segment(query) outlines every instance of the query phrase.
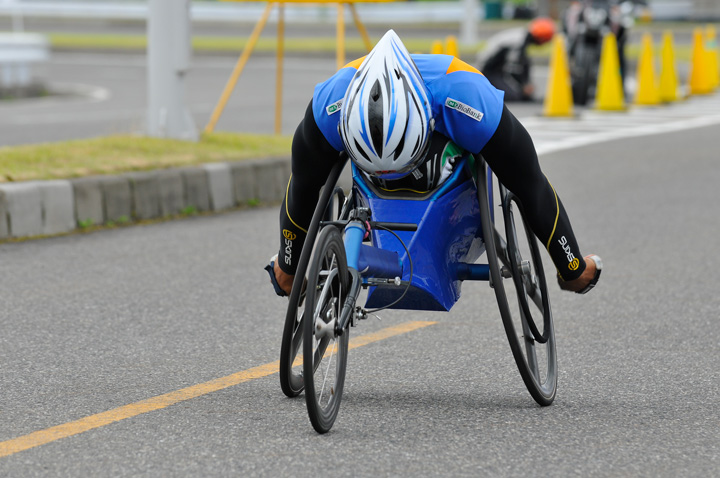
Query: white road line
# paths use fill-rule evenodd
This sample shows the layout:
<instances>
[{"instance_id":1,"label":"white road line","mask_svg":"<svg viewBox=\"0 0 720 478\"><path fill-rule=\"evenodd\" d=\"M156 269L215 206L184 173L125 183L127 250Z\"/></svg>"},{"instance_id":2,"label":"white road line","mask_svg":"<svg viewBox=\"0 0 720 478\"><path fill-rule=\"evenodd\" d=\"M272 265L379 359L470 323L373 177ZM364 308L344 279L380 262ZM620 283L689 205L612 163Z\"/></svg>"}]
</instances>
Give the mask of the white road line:
<instances>
[{"instance_id":1,"label":"white road line","mask_svg":"<svg viewBox=\"0 0 720 478\"><path fill-rule=\"evenodd\" d=\"M580 118L570 119L531 117L520 119L531 135L539 155L620 139L669 133L708 126L720 123L720 93L711 96L693 97L685 101L663 106L648 108L633 107L627 112L604 112L588 110L581 113Z\"/></svg>"}]
</instances>

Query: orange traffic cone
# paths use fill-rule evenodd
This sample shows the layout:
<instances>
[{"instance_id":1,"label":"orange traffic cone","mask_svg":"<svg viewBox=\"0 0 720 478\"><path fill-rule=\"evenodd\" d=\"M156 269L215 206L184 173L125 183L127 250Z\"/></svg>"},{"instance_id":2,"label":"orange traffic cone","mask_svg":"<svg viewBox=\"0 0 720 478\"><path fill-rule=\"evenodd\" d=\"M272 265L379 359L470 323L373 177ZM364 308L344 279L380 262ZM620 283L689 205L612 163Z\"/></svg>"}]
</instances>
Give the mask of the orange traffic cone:
<instances>
[{"instance_id":1,"label":"orange traffic cone","mask_svg":"<svg viewBox=\"0 0 720 478\"><path fill-rule=\"evenodd\" d=\"M620 70L617 42L615 35L611 33L604 35L602 47L596 98L596 108L600 110L612 111L625 110L625 105L622 78Z\"/></svg>"},{"instance_id":2,"label":"orange traffic cone","mask_svg":"<svg viewBox=\"0 0 720 478\"><path fill-rule=\"evenodd\" d=\"M573 116L573 102L568 59L565 43L564 35L558 34L553 38L552 54L550 63L549 78L547 85L544 103L543 116Z\"/></svg>"},{"instance_id":3,"label":"orange traffic cone","mask_svg":"<svg viewBox=\"0 0 720 478\"><path fill-rule=\"evenodd\" d=\"M710 72L710 83L712 88L715 89L720 86L720 75L718 55L718 48L715 29L711 24L706 27L706 48L708 55L708 65Z\"/></svg>"},{"instance_id":4,"label":"orange traffic cone","mask_svg":"<svg viewBox=\"0 0 720 478\"><path fill-rule=\"evenodd\" d=\"M678 100L678 90L679 82L675 62L674 44L672 32L667 30L663 36L663 42L661 52L660 96L660 100L664 102L672 102Z\"/></svg>"},{"instance_id":5,"label":"orange traffic cone","mask_svg":"<svg viewBox=\"0 0 720 478\"><path fill-rule=\"evenodd\" d=\"M458 42L456 36L451 35L446 37L445 44L445 54L455 56L453 57L459 58Z\"/></svg>"},{"instance_id":6,"label":"orange traffic cone","mask_svg":"<svg viewBox=\"0 0 720 478\"><path fill-rule=\"evenodd\" d=\"M709 60L709 56L705 48L703 31L699 27L694 30L691 60L691 67L689 81L690 94L707 94L712 92L712 81Z\"/></svg>"},{"instance_id":7,"label":"orange traffic cone","mask_svg":"<svg viewBox=\"0 0 720 478\"><path fill-rule=\"evenodd\" d=\"M437 40L432 43L430 54L441 54L444 52L443 49L443 45L441 41Z\"/></svg>"},{"instance_id":8,"label":"orange traffic cone","mask_svg":"<svg viewBox=\"0 0 720 478\"><path fill-rule=\"evenodd\" d=\"M637 70L637 77L638 85L635 97L635 103L639 105L656 105L660 103L660 98L657 80L655 73L652 40L651 34L647 33L642 36L642 48Z\"/></svg>"}]
</instances>

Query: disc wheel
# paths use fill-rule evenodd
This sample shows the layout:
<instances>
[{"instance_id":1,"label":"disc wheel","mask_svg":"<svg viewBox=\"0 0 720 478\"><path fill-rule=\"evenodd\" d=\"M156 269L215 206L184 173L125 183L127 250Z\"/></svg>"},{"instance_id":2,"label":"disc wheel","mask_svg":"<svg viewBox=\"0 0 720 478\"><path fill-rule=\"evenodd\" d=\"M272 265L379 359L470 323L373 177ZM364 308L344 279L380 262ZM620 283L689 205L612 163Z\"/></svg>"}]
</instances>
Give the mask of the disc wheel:
<instances>
[{"instance_id":1,"label":"disc wheel","mask_svg":"<svg viewBox=\"0 0 720 478\"><path fill-rule=\"evenodd\" d=\"M349 338L349 328L344 329L341 335L336 335L336 326L339 319L348 284L348 272L344 247L341 234L335 227L326 227L321 231L310 266L304 311L303 356L303 371L305 379L305 395L309 417L313 426L318 433L325 433L331 429L338 413L343 389L346 368Z\"/></svg>"},{"instance_id":2,"label":"disc wheel","mask_svg":"<svg viewBox=\"0 0 720 478\"><path fill-rule=\"evenodd\" d=\"M541 253L537 239L531 231L519 200L501 185L499 186L503 215L505 237L495 228L490 211L488 189L493 184L488 179L487 168L483 161L478 171L478 192L483 233L486 240L486 250L490 271L491 286L494 290L511 350L521 376L529 392L536 402L543 406L551 405L555 397L557 386L557 364L553 323Z\"/></svg>"}]
</instances>

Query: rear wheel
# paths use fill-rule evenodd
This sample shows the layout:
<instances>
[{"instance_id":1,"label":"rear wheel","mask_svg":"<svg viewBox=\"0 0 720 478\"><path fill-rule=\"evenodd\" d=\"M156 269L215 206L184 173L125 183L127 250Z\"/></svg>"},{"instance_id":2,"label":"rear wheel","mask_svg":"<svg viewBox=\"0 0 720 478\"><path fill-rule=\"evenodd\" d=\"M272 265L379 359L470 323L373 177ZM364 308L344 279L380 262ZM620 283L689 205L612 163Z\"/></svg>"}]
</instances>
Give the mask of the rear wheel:
<instances>
[{"instance_id":1,"label":"rear wheel","mask_svg":"<svg viewBox=\"0 0 720 478\"><path fill-rule=\"evenodd\" d=\"M342 331L341 335L336 335L336 326L341 313L348 284L348 272L344 247L341 234L335 227L330 226L323 229L319 237L308 275L307 293L304 311L303 358L303 369L305 380L305 395L309 417L315 430L320 433L325 433L331 429L338 414L344 384L349 340L349 327Z\"/></svg>"},{"instance_id":2,"label":"rear wheel","mask_svg":"<svg viewBox=\"0 0 720 478\"><path fill-rule=\"evenodd\" d=\"M505 329L514 358L527 389L538 404L545 406L551 404L555 398L557 383L557 366L554 331L545 275L538 241L530 229L521 205L516 196L500 185L500 192L505 233L504 237L494 226L489 206L487 166L481 161L478 177L478 191L482 224L490 270L491 285L494 290Z\"/></svg>"}]
</instances>

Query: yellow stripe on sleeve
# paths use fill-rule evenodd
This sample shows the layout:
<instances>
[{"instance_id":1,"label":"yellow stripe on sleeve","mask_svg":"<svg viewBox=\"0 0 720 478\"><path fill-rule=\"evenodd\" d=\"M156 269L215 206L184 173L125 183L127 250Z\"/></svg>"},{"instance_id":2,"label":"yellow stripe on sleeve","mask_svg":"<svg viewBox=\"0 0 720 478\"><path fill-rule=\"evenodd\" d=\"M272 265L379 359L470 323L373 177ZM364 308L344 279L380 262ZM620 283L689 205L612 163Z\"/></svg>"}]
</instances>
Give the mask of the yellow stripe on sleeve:
<instances>
[{"instance_id":1,"label":"yellow stripe on sleeve","mask_svg":"<svg viewBox=\"0 0 720 478\"><path fill-rule=\"evenodd\" d=\"M555 190L551 183L548 180L548 183L553 191L555 197L556 203L556 215L552 231L549 237L548 241L546 245L546 248L549 252L550 243L554 235L557 225L559 217L559 202L556 191Z\"/></svg>"},{"instance_id":2,"label":"yellow stripe on sleeve","mask_svg":"<svg viewBox=\"0 0 720 478\"><path fill-rule=\"evenodd\" d=\"M285 206L286 215L293 225L302 231L303 231L306 235L308 231L300 226L294 221L290 215L287 204L288 204L289 189L290 183L292 179L292 175L291 175L286 189Z\"/></svg>"}]
</instances>

